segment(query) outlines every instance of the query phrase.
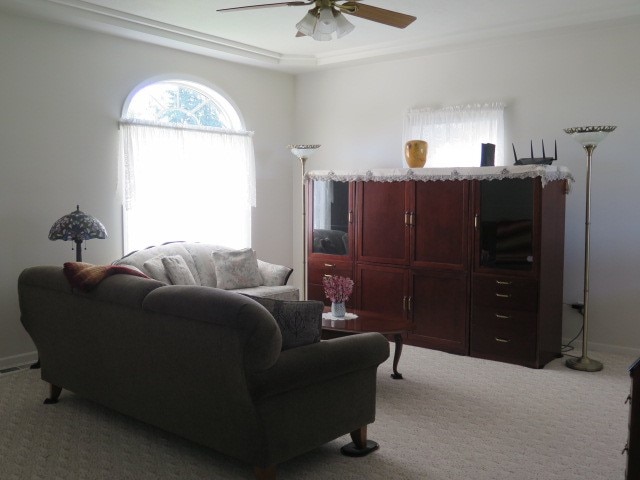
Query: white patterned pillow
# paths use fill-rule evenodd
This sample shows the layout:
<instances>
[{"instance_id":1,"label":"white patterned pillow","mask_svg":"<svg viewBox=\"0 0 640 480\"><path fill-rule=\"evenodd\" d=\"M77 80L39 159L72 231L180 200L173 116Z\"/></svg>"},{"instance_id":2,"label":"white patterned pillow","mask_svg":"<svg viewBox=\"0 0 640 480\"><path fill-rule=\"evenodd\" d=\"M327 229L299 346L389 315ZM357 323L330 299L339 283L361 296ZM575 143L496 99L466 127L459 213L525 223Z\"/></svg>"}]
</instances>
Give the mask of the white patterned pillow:
<instances>
[{"instance_id":1,"label":"white patterned pillow","mask_svg":"<svg viewBox=\"0 0 640 480\"><path fill-rule=\"evenodd\" d=\"M192 273L189 269L185 260L180 255L176 255L172 256L166 256L162 257L162 263L170 280L172 285L195 285L197 284Z\"/></svg>"},{"instance_id":2,"label":"white patterned pillow","mask_svg":"<svg viewBox=\"0 0 640 480\"><path fill-rule=\"evenodd\" d=\"M262 282L262 276L259 270L255 251L250 248L232 251L213 251L212 254L217 280L217 288L228 290L243 288L247 288L260 286Z\"/></svg>"},{"instance_id":3,"label":"white patterned pillow","mask_svg":"<svg viewBox=\"0 0 640 480\"><path fill-rule=\"evenodd\" d=\"M158 255L144 262L143 268L149 276L156 280L160 281L167 284L171 284L171 281L168 276L162 261L163 255Z\"/></svg>"}]
</instances>

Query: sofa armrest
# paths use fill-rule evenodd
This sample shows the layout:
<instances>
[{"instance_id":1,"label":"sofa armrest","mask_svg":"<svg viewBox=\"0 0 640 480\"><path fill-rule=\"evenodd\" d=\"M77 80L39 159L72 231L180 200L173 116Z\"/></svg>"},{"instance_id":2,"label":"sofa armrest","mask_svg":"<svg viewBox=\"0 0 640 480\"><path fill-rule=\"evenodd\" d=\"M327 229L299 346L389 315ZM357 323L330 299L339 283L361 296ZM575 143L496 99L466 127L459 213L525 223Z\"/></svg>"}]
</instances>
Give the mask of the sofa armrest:
<instances>
[{"instance_id":1,"label":"sofa armrest","mask_svg":"<svg viewBox=\"0 0 640 480\"><path fill-rule=\"evenodd\" d=\"M279 286L286 285L290 276L294 269L285 266L269 263L258 259L258 268L263 279L263 286Z\"/></svg>"},{"instance_id":2,"label":"sofa armrest","mask_svg":"<svg viewBox=\"0 0 640 480\"><path fill-rule=\"evenodd\" d=\"M249 378L250 387L254 400L259 400L310 385L317 384L354 371L376 368L389 357L389 341L380 333L364 333L322 341L309 345L290 349L282 352L275 364L267 370L251 374Z\"/></svg>"}]
</instances>

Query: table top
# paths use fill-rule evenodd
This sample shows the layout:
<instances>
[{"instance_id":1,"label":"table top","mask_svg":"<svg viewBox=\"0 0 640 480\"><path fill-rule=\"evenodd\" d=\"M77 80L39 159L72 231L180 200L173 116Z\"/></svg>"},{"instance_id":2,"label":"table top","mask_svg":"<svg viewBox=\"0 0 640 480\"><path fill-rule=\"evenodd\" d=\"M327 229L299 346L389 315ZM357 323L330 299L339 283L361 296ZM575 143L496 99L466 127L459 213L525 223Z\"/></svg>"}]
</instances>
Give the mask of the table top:
<instances>
[{"instance_id":1,"label":"table top","mask_svg":"<svg viewBox=\"0 0 640 480\"><path fill-rule=\"evenodd\" d=\"M413 324L409 321L401 319L392 319L387 316L368 311L358 310L352 310L348 312L358 315L356 319L342 320L335 320L323 318L322 323L323 330L343 332L356 332L360 333L371 332L378 332L384 334L392 334L405 333L413 330ZM325 312L330 312L330 307L325 307Z\"/></svg>"}]
</instances>

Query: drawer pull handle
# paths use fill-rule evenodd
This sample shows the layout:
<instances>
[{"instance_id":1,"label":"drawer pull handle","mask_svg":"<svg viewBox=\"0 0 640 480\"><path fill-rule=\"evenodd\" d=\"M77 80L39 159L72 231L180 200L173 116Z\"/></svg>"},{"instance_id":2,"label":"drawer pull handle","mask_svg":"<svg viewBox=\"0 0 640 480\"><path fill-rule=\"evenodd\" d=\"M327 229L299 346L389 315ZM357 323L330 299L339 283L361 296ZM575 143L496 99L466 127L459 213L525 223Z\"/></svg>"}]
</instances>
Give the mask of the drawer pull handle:
<instances>
[{"instance_id":1,"label":"drawer pull handle","mask_svg":"<svg viewBox=\"0 0 640 480\"><path fill-rule=\"evenodd\" d=\"M495 293L496 297L503 298L509 298L512 296L509 294L505 294Z\"/></svg>"},{"instance_id":2,"label":"drawer pull handle","mask_svg":"<svg viewBox=\"0 0 640 480\"><path fill-rule=\"evenodd\" d=\"M506 281L496 280L496 284L501 285L512 285L512 282L510 281Z\"/></svg>"},{"instance_id":3,"label":"drawer pull handle","mask_svg":"<svg viewBox=\"0 0 640 480\"><path fill-rule=\"evenodd\" d=\"M512 317L503 315L497 314L495 314L495 317L501 319L509 319Z\"/></svg>"},{"instance_id":4,"label":"drawer pull handle","mask_svg":"<svg viewBox=\"0 0 640 480\"><path fill-rule=\"evenodd\" d=\"M327 278L331 278L333 276L329 274L324 274L323 277Z\"/></svg>"},{"instance_id":5,"label":"drawer pull handle","mask_svg":"<svg viewBox=\"0 0 640 480\"><path fill-rule=\"evenodd\" d=\"M324 266L327 267L331 268L335 268L336 266L335 264L325 263Z\"/></svg>"},{"instance_id":6,"label":"drawer pull handle","mask_svg":"<svg viewBox=\"0 0 640 480\"><path fill-rule=\"evenodd\" d=\"M511 340L509 339L504 339L499 337L495 337L495 339L497 342L504 343L510 343Z\"/></svg>"}]
</instances>

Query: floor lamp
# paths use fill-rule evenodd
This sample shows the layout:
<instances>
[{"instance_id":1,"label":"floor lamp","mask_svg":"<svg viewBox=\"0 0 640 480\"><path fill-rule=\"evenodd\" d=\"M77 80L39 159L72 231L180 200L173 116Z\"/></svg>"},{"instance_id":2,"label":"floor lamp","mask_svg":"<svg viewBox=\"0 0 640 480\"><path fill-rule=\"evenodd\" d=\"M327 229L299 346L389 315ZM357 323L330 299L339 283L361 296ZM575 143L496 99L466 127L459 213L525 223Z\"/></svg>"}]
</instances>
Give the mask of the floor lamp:
<instances>
[{"instance_id":1,"label":"floor lamp","mask_svg":"<svg viewBox=\"0 0 640 480\"><path fill-rule=\"evenodd\" d=\"M307 236L306 213L306 195L305 163L308 158L320 148L320 145L289 145L287 148L300 160L301 166L302 203L302 272L302 300L307 300L307 276L306 272L307 268Z\"/></svg>"},{"instance_id":2,"label":"floor lamp","mask_svg":"<svg viewBox=\"0 0 640 480\"><path fill-rule=\"evenodd\" d=\"M588 126L584 127L564 128L565 133L569 134L579 143L583 146L587 153L586 201L585 232L584 283L583 319L582 342L582 356L571 358L566 361L566 366L573 369L590 372L594 372L602 370L603 366L602 362L595 360L589 358L587 353L588 331L589 293L590 240L590 220L591 188L591 168L593 152L597 146L608 134L616 129L616 126Z\"/></svg>"}]
</instances>

